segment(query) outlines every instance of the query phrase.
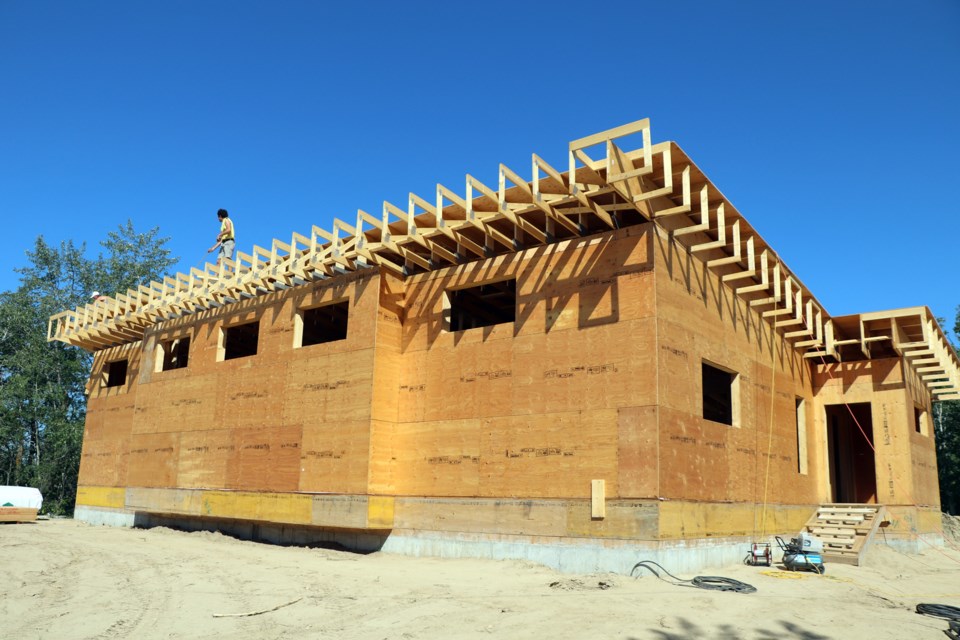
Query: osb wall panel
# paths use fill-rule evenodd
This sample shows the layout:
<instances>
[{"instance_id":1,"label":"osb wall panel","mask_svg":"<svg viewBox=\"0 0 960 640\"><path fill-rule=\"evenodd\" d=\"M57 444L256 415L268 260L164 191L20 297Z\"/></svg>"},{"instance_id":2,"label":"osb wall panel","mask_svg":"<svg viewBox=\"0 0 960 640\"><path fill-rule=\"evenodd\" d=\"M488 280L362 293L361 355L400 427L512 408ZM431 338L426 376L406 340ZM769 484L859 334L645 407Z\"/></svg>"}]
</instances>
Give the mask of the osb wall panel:
<instances>
[{"instance_id":1,"label":"osb wall panel","mask_svg":"<svg viewBox=\"0 0 960 640\"><path fill-rule=\"evenodd\" d=\"M656 406L628 407L618 409L618 429L617 444L618 474L617 485L620 497L641 498L651 498L659 496L659 471L660 467L658 433L658 410Z\"/></svg>"},{"instance_id":2,"label":"osb wall panel","mask_svg":"<svg viewBox=\"0 0 960 640\"><path fill-rule=\"evenodd\" d=\"M403 457L407 446L406 436L407 430L401 428L396 421L372 420L370 424L370 451L368 479L368 489L371 494L396 494L398 486L409 484L407 468L398 464L399 458Z\"/></svg>"},{"instance_id":3,"label":"osb wall panel","mask_svg":"<svg viewBox=\"0 0 960 640\"><path fill-rule=\"evenodd\" d=\"M401 495L443 496L581 497L588 495L591 479L606 479L608 495L617 495L617 410L601 410L412 423L398 425L390 450L392 471L388 475L396 492ZM385 459L387 452L383 450L379 459Z\"/></svg>"},{"instance_id":4,"label":"osb wall panel","mask_svg":"<svg viewBox=\"0 0 960 640\"><path fill-rule=\"evenodd\" d=\"M178 467L178 486L185 488L222 488L228 485L228 467L235 447L232 432L224 429L201 431L188 431L181 434Z\"/></svg>"},{"instance_id":5,"label":"osb wall panel","mask_svg":"<svg viewBox=\"0 0 960 640\"><path fill-rule=\"evenodd\" d=\"M817 394L829 393L841 403L844 398L849 402L868 402L872 389L899 389L904 387L904 380L902 368L898 359L891 358L865 361L856 361L840 363L815 363L813 386Z\"/></svg>"},{"instance_id":6,"label":"osb wall panel","mask_svg":"<svg viewBox=\"0 0 960 640\"><path fill-rule=\"evenodd\" d=\"M913 410L909 412L908 421L912 421L913 427L910 437L911 449L912 476L914 485L914 502L919 505L928 505L939 507L940 503L939 484L937 465L934 420L935 413L932 408L930 392L913 368L907 368L905 379L908 396L914 407L927 414L922 418L923 423L918 433L916 421L917 416Z\"/></svg>"},{"instance_id":7,"label":"osb wall panel","mask_svg":"<svg viewBox=\"0 0 960 640\"><path fill-rule=\"evenodd\" d=\"M95 355L88 387L89 392L80 465L81 484L106 487L120 487L125 486L128 462L130 437L135 419L137 392L136 379L140 366L139 347L138 343L104 350ZM128 370L125 384L115 387L105 387L103 383L104 369L107 363L122 359L128 359Z\"/></svg>"},{"instance_id":8,"label":"osb wall panel","mask_svg":"<svg viewBox=\"0 0 960 640\"><path fill-rule=\"evenodd\" d=\"M116 438L84 441L81 456L79 475L85 485L107 487L121 487L125 486L126 481L130 441L130 435Z\"/></svg>"},{"instance_id":9,"label":"osb wall panel","mask_svg":"<svg viewBox=\"0 0 960 640\"><path fill-rule=\"evenodd\" d=\"M379 305L375 323L372 400L370 409L372 420L385 420L394 422L398 419L400 378L403 366L402 347L402 326L404 315L404 284L401 279L388 273L382 273L379 282Z\"/></svg>"},{"instance_id":10,"label":"osb wall panel","mask_svg":"<svg viewBox=\"0 0 960 640\"><path fill-rule=\"evenodd\" d=\"M816 386L819 428L826 432L826 426L823 422L823 406L870 402L871 416L875 459L878 502L888 505L939 504L938 485L933 438L915 433L914 405L899 358L833 364L816 365L814 380Z\"/></svg>"},{"instance_id":11,"label":"osb wall panel","mask_svg":"<svg viewBox=\"0 0 960 640\"><path fill-rule=\"evenodd\" d=\"M91 397L88 418L89 444L81 475L81 484L144 487L216 488L257 491L299 491L302 482L315 491L346 490L362 491L367 482L373 351L379 291L378 277L374 270L264 296L163 323L148 332L141 351L141 343L99 353L91 377ZM347 339L294 349L294 323L298 309L347 300L350 306ZM256 320L260 323L257 355L217 362L221 328ZM170 371L154 371L158 343L184 335L191 338L188 368ZM103 365L123 355L131 359L126 386L104 389L99 382ZM318 456L336 449L340 460L351 459L333 468ZM93 464L94 457L113 460L110 465ZM308 433L309 454L304 453L304 432ZM96 443L109 437L110 446Z\"/></svg>"},{"instance_id":12,"label":"osb wall panel","mask_svg":"<svg viewBox=\"0 0 960 640\"><path fill-rule=\"evenodd\" d=\"M233 431L234 448L228 467L228 488L255 491L297 491L300 476L301 438L301 430L297 427L271 427L261 428L237 429Z\"/></svg>"},{"instance_id":13,"label":"osb wall panel","mask_svg":"<svg viewBox=\"0 0 960 640\"><path fill-rule=\"evenodd\" d=\"M276 418L282 417L284 424L297 424L312 425L320 419L325 423L354 422L370 419L373 376L373 349L361 351L331 354L327 356L314 358L301 358L284 368L284 378L275 386L283 393L267 388L260 391L278 399L280 403L274 414ZM258 398L262 407L271 402ZM326 345L315 345L302 350L312 349ZM251 388L251 394L259 393Z\"/></svg>"},{"instance_id":14,"label":"osb wall panel","mask_svg":"<svg viewBox=\"0 0 960 640\"><path fill-rule=\"evenodd\" d=\"M141 361L142 341L105 349L95 353L90 378L87 385L87 390L90 399L99 399L118 398L136 391L136 383L141 367ZM125 384L113 387L105 386L105 371L108 364L112 362L125 359L128 363L127 374Z\"/></svg>"},{"instance_id":15,"label":"osb wall panel","mask_svg":"<svg viewBox=\"0 0 960 640\"><path fill-rule=\"evenodd\" d=\"M406 284L403 353L475 341L487 342L508 339L528 333L536 335L571 329L582 329L613 325L623 321L652 314L652 291L640 281L652 268L647 224L606 235L555 244L411 277ZM516 323L454 333L443 330L443 294L448 290L509 278L517 279L517 318Z\"/></svg>"},{"instance_id":16,"label":"osb wall panel","mask_svg":"<svg viewBox=\"0 0 960 640\"><path fill-rule=\"evenodd\" d=\"M371 487L404 495L466 496L589 497L591 479L605 479L608 498L620 496L618 467L619 439L623 430L627 452L650 446L648 440L630 430L654 426L642 420L621 419L617 409L651 407L656 404L655 305L649 235L643 227L623 230L605 236L567 242L408 278L404 297L397 424L375 421L371 446ZM504 278L517 279L517 322L458 332L444 331L444 292ZM629 473L630 495L654 495L653 475L634 464Z\"/></svg>"},{"instance_id":17,"label":"osb wall panel","mask_svg":"<svg viewBox=\"0 0 960 640\"><path fill-rule=\"evenodd\" d=\"M189 369L182 369L155 374L151 383L142 387L150 392L138 395L133 431L136 434L206 430L213 428L217 425L216 413L218 393L216 377L210 375L191 378L180 375L172 379L165 378L166 373L180 373Z\"/></svg>"},{"instance_id":18,"label":"osb wall panel","mask_svg":"<svg viewBox=\"0 0 960 640\"><path fill-rule=\"evenodd\" d=\"M179 455L179 434L171 433L161 433L157 434L139 434L131 436L127 480L127 486L154 487L162 487L167 488L176 486L177 470L177 462Z\"/></svg>"},{"instance_id":19,"label":"osb wall panel","mask_svg":"<svg viewBox=\"0 0 960 640\"><path fill-rule=\"evenodd\" d=\"M807 400L808 414L813 397L809 367L784 339L772 334L771 328L708 269L699 257L690 254L659 233L654 241L656 262L657 356L659 411L659 495L676 500L801 504L818 502L816 476L821 468L812 454L815 432L810 419L804 426L808 444L808 475L799 473L796 398ZM705 420L702 411L702 366L704 362L738 373L739 422L732 426Z\"/></svg>"},{"instance_id":20,"label":"osb wall panel","mask_svg":"<svg viewBox=\"0 0 960 640\"><path fill-rule=\"evenodd\" d=\"M912 449L911 456L913 487L913 503L918 505L940 507L939 482L937 468L937 460L936 451L931 438L914 432L911 436Z\"/></svg>"},{"instance_id":21,"label":"osb wall panel","mask_svg":"<svg viewBox=\"0 0 960 640\"><path fill-rule=\"evenodd\" d=\"M470 419L407 423L396 427L389 450L379 451L381 460L389 453L391 458L393 490L402 495L436 496L457 495L475 495L479 492L481 457L481 443L484 421L478 418ZM385 435L382 431L376 430L377 435Z\"/></svg>"},{"instance_id":22,"label":"osb wall panel","mask_svg":"<svg viewBox=\"0 0 960 640\"><path fill-rule=\"evenodd\" d=\"M369 420L328 422L302 427L302 449L299 455L300 473L298 490L310 492L366 493L369 462L370 435Z\"/></svg>"},{"instance_id":23,"label":"osb wall panel","mask_svg":"<svg viewBox=\"0 0 960 640\"><path fill-rule=\"evenodd\" d=\"M479 492L481 496L542 497L571 498L589 496L591 479L606 480L607 496L618 496L617 479L617 409L605 410L496 417L484 420L481 443Z\"/></svg>"}]
</instances>

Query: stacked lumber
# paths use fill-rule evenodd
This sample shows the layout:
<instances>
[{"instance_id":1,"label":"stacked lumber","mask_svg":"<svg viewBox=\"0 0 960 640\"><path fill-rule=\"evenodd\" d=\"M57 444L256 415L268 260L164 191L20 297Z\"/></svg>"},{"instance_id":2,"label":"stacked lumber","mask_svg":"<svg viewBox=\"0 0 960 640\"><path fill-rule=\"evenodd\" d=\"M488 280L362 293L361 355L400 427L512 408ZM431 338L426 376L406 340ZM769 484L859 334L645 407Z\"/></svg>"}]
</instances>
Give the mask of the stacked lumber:
<instances>
[{"instance_id":1,"label":"stacked lumber","mask_svg":"<svg viewBox=\"0 0 960 640\"><path fill-rule=\"evenodd\" d=\"M807 523L806 530L820 539L824 545L823 556L825 561L855 565L859 565L862 553L869 543L883 518L883 506L872 504L825 504L820 506Z\"/></svg>"}]
</instances>

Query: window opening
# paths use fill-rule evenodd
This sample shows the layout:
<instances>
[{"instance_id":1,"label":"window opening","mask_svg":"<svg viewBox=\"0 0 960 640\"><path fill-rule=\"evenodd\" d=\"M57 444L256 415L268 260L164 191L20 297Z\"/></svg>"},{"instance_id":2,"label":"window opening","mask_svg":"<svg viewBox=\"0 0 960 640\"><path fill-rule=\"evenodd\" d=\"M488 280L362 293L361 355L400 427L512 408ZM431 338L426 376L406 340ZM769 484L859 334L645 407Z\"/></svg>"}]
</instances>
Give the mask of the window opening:
<instances>
[{"instance_id":1,"label":"window opening","mask_svg":"<svg viewBox=\"0 0 960 640\"><path fill-rule=\"evenodd\" d=\"M703 415L704 419L733 426L739 426L739 418L738 385L739 377L736 373L727 371L703 362L702 367L702 393Z\"/></svg>"},{"instance_id":2,"label":"window opening","mask_svg":"<svg viewBox=\"0 0 960 640\"><path fill-rule=\"evenodd\" d=\"M300 310L298 321L300 325L301 340L298 346L303 347L346 339L347 335L349 308L349 302L345 301L313 308Z\"/></svg>"},{"instance_id":3,"label":"window opening","mask_svg":"<svg viewBox=\"0 0 960 640\"><path fill-rule=\"evenodd\" d=\"M510 279L447 292L449 331L458 331L515 322L516 316L516 279Z\"/></svg>"},{"instance_id":4,"label":"window opening","mask_svg":"<svg viewBox=\"0 0 960 640\"><path fill-rule=\"evenodd\" d=\"M190 337L183 337L163 342L160 345L159 363L160 365L158 371L166 371L188 367Z\"/></svg>"},{"instance_id":5,"label":"window opening","mask_svg":"<svg viewBox=\"0 0 960 640\"><path fill-rule=\"evenodd\" d=\"M117 387L122 386L126 383L126 379L128 366L128 360L124 359L107 363L104 370L104 379L103 383L105 387Z\"/></svg>"},{"instance_id":6,"label":"window opening","mask_svg":"<svg viewBox=\"0 0 960 640\"><path fill-rule=\"evenodd\" d=\"M258 347L259 327L259 321L230 327L222 329L223 341L223 360L228 360L256 355Z\"/></svg>"}]
</instances>

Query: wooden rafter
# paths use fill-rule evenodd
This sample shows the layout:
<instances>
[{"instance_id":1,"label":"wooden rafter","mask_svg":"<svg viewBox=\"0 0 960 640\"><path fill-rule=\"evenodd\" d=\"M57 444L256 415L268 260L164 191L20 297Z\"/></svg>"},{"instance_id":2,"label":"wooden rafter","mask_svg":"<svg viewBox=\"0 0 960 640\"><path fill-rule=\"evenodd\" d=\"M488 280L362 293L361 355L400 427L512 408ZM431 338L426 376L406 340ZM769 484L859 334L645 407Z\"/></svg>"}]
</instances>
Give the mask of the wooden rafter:
<instances>
[{"instance_id":1,"label":"wooden rafter","mask_svg":"<svg viewBox=\"0 0 960 640\"><path fill-rule=\"evenodd\" d=\"M652 143L648 118L572 141L568 147L568 169L564 174L533 153L530 181L501 163L496 191L467 174L464 197L439 184L433 201L410 193L405 209L384 201L380 218L360 210L350 222L335 217L331 231L313 225L309 234L292 233L289 242L274 239L268 248L254 245L249 253L237 251L235 260L206 265L51 316L47 338L95 350L136 341L148 327L167 320L362 269L383 267L401 275L439 268L621 226L629 213L632 223L647 220L664 227L674 240L704 259L704 264L808 358L838 358L842 349L855 349L865 358L885 343L902 356L937 398L960 398L960 362L926 308L862 315L844 332L745 220L673 142ZM621 148L625 138L640 135L641 147L631 150Z\"/></svg>"}]
</instances>

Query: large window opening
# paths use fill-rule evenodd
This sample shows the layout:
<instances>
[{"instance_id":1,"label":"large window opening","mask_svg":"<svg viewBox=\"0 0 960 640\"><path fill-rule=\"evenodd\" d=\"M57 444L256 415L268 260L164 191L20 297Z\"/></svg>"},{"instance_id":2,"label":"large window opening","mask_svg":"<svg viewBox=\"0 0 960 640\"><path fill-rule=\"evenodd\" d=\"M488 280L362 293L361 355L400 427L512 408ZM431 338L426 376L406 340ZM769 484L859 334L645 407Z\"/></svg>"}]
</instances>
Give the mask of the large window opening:
<instances>
[{"instance_id":1,"label":"large window opening","mask_svg":"<svg viewBox=\"0 0 960 640\"><path fill-rule=\"evenodd\" d=\"M300 339L295 343L295 347L303 347L346 339L347 335L349 307L349 302L345 301L313 308L300 310L296 319L297 325L296 333Z\"/></svg>"},{"instance_id":2,"label":"large window opening","mask_svg":"<svg viewBox=\"0 0 960 640\"><path fill-rule=\"evenodd\" d=\"M732 426L739 426L739 375L734 372L725 370L713 365L702 362L702 395L703 415L704 419Z\"/></svg>"},{"instance_id":3,"label":"large window opening","mask_svg":"<svg viewBox=\"0 0 960 640\"><path fill-rule=\"evenodd\" d=\"M107 363L104 368L103 373L103 387L116 387L123 386L126 382L128 366L128 360L124 359Z\"/></svg>"},{"instance_id":4,"label":"large window opening","mask_svg":"<svg viewBox=\"0 0 960 640\"><path fill-rule=\"evenodd\" d=\"M223 360L228 360L256 355L258 347L259 329L259 321L250 323L223 328L222 332L223 348Z\"/></svg>"},{"instance_id":5,"label":"large window opening","mask_svg":"<svg viewBox=\"0 0 960 640\"><path fill-rule=\"evenodd\" d=\"M447 292L447 321L450 332L514 322L516 318L516 279L511 279Z\"/></svg>"},{"instance_id":6,"label":"large window opening","mask_svg":"<svg viewBox=\"0 0 960 640\"><path fill-rule=\"evenodd\" d=\"M157 371L165 371L184 368L188 366L189 349L190 341L189 336L161 342L159 346L159 351L157 355Z\"/></svg>"}]
</instances>

